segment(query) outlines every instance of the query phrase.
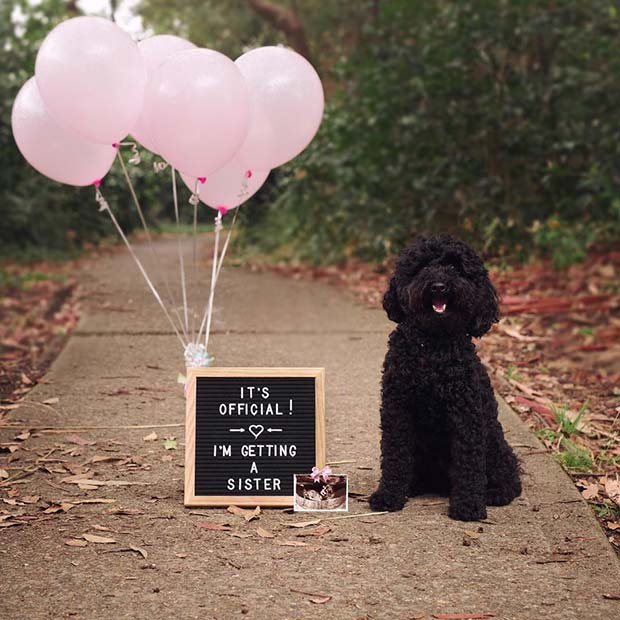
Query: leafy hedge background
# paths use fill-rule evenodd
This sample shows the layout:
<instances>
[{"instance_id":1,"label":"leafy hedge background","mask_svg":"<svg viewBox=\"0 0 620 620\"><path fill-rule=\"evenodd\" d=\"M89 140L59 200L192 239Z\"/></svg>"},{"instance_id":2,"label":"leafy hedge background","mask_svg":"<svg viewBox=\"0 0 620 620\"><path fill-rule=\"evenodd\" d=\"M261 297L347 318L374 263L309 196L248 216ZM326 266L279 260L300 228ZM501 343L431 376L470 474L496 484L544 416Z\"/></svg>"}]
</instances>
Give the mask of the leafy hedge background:
<instances>
[{"instance_id":1,"label":"leafy hedge background","mask_svg":"<svg viewBox=\"0 0 620 620\"><path fill-rule=\"evenodd\" d=\"M275 173L258 197L242 209L240 244L245 250L324 263L355 257L373 261L385 261L417 232L447 230L464 237L488 255L526 258L533 254L551 255L559 267L580 259L592 243L617 243L620 229L620 11L613 2L598 0L454 0L345 3L309 0L298 5L298 13L329 94L324 121L317 137L302 155ZM22 35L16 37L5 2L0 9L0 34L5 51L0 69L0 211L2 252L75 248L111 232L92 204L91 190L73 190L45 180L23 164L10 135L10 106L19 86L31 72L37 47L53 23L69 16L67 2L46 0L36 10L22 3L30 18ZM176 31L202 45L222 49L234 57L253 45L286 41L282 34L254 16L245 2L200 2L201 12L191 12L192 2L143 0L139 9L146 25L157 31ZM149 162L133 172L154 220L170 215L168 183L152 174ZM107 190L128 228L137 223L118 172L106 179Z\"/></svg>"}]
</instances>

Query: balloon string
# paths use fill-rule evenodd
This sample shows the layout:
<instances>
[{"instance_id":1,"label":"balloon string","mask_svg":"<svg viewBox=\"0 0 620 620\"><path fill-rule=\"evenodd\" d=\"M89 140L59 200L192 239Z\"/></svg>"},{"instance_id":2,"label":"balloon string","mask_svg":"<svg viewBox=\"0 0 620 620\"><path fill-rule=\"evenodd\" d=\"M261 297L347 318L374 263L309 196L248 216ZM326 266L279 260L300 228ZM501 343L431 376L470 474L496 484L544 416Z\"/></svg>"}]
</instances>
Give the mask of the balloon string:
<instances>
[{"instance_id":1,"label":"balloon string","mask_svg":"<svg viewBox=\"0 0 620 620\"><path fill-rule=\"evenodd\" d=\"M215 231L214 250L212 270L210 290L207 311L207 321L205 331L205 349L208 353L208 346L211 326L213 305L217 277L218 257L219 243L220 233L222 229L222 214L219 210L215 220Z\"/></svg>"},{"instance_id":2,"label":"balloon string","mask_svg":"<svg viewBox=\"0 0 620 620\"><path fill-rule=\"evenodd\" d=\"M160 306L179 340L185 351L186 344L179 332L160 296L156 288L147 273L141 262L119 224L110 207L96 183L95 189L96 191L95 195L100 211L107 211L117 231L121 237L152 293Z\"/></svg>"},{"instance_id":3,"label":"balloon string","mask_svg":"<svg viewBox=\"0 0 620 620\"><path fill-rule=\"evenodd\" d=\"M171 166L172 180L173 198L177 231L177 247L179 258L181 279L183 303L185 329L186 333L188 330L188 311L186 285L183 253L181 246L179 213L177 192L176 175L175 168Z\"/></svg>"},{"instance_id":4,"label":"balloon string","mask_svg":"<svg viewBox=\"0 0 620 620\"><path fill-rule=\"evenodd\" d=\"M118 149L121 146L127 146L131 147L132 155L130 159L129 158L129 163L136 165L141 164L141 157L138 149L138 145L134 142L128 141L124 141L126 142L114 143L112 145L113 147Z\"/></svg>"},{"instance_id":5,"label":"balloon string","mask_svg":"<svg viewBox=\"0 0 620 620\"><path fill-rule=\"evenodd\" d=\"M153 243L151 235L142 209L121 153L119 148L117 152L117 157L120 163L123 173L131 194L150 248L152 254L158 271L162 273L165 286L171 308L177 319L186 340L189 340L188 335L184 329L182 320L176 306L170 287L166 272L162 267L162 263ZM131 145L136 146L134 143L119 143L118 146ZM133 158L128 161L133 162Z\"/></svg>"},{"instance_id":6,"label":"balloon string","mask_svg":"<svg viewBox=\"0 0 620 620\"><path fill-rule=\"evenodd\" d=\"M217 254L214 248L214 260L217 264L217 268L215 274L215 283L212 288L215 289L223 263L224 259L229 243L238 212L238 209L236 209L221 252L218 259ZM199 342L201 338L203 330L208 319L209 309L209 302L212 308L213 301L210 294L209 301L202 319L197 338L195 342ZM216 236L215 243L219 245L219 232L217 229L217 222L220 217L220 228L221 226L221 210L216 218Z\"/></svg>"},{"instance_id":7,"label":"balloon string","mask_svg":"<svg viewBox=\"0 0 620 620\"><path fill-rule=\"evenodd\" d=\"M193 206L193 238L192 249L193 259L192 276L194 291L194 297L198 297L199 293L197 270L197 229L198 207L198 201ZM196 322L196 309L198 305L197 303L196 306L192 308L192 342L194 342ZM198 190L197 191L198 180L196 179L194 186L194 194L196 194Z\"/></svg>"},{"instance_id":8,"label":"balloon string","mask_svg":"<svg viewBox=\"0 0 620 620\"><path fill-rule=\"evenodd\" d=\"M168 165L169 165L167 162L163 161L153 162L153 168L155 173L159 173L162 172L167 169Z\"/></svg>"},{"instance_id":9,"label":"balloon string","mask_svg":"<svg viewBox=\"0 0 620 620\"><path fill-rule=\"evenodd\" d=\"M224 257L230 241L231 235L238 213L240 206L234 212L232 221L230 226L228 232L220 257L217 270L216 277L216 282L219 278L219 276L222 266Z\"/></svg>"}]
</instances>

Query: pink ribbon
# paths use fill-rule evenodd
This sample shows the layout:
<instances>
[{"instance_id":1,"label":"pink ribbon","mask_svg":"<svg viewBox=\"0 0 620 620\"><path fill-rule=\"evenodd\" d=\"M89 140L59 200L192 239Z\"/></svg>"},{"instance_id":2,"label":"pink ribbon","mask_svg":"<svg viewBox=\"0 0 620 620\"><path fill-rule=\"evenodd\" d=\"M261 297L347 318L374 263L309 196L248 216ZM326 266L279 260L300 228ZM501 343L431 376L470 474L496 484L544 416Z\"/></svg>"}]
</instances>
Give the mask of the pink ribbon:
<instances>
[{"instance_id":1,"label":"pink ribbon","mask_svg":"<svg viewBox=\"0 0 620 620\"><path fill-rule=\"evenodd\" d=\"M324 468L320 469L315 466L312 468L311 477L313 481L317 482L321 477L323 480L323 482L328 482L329 477L332 473L332 469L328 464Z\"/></svg>"}]
</instances>

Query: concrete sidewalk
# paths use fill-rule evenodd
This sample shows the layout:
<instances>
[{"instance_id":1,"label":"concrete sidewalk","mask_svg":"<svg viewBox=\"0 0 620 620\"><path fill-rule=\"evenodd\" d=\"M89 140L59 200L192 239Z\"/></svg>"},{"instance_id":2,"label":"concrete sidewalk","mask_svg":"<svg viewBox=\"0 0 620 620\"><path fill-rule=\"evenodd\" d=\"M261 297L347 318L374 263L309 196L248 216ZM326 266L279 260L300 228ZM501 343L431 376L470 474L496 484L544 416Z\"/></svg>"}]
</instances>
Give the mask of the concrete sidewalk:
<instances>
[{"instance_id":1,"label":"concrete sidewalk","mask_svg":"<svg viewBox=\"0 0 620 620\"><path fill-rule=\"evenodd\" d=\"M6 494L11 485L0 486L0 511L34 516L23 525L0 529L0 619L109 618L294 619L315 616L341 620L431 618L433 614L491 614L502 620L620 618L620 600L607 600L604 595L620 595L620 565L592 514L569 479L504 403L501 408L503 427L524 464L524 495L510 507L490 508L488 521L476 525L449 520L445 498L425 497L411 500L404 511L394 514L324 521L332 530L321 536L297 537L313 528L293 530L283 524L300 518L267 508L258 521L247 522L221 509L188 510L183 507L183 427L120 430L119 426L183 424L185 399L175 376L183 369L182 351L125 252L89 262L82 273L85 313L79 328L42 383L27 396L31 403L11 413L18 428L0 429L0 442L10 442L21 430L36 427L107 426L103 429L36 434L25 440L5 468L12 477L44 455L43 468L13 484L20 496ZM355 460L336 469L350 475L351 514L369 512L362 496L373 491L378 479L379 436L378 419L380 369L390 325L382 313L357 306L335 288L226 267L221 276L211 348L221 366L325 366L328 461ZM121 480L141 484L84 490L62 481L86 464L99 480ZM114 499L108 504L79 504L67 511L42 513L42 503L89 499ZM116 543L71 547L64 542L87 533L115 539ZM158 242L158 249L173 281L176 275L174 242ZM232 524L233 531L207 531L196 526L206 521ZM165 450L162 439L171 435L178 437L178 450ZM273 540L257 536L257 525L275 533ZM20 498L39 495L38 505L20 502ZM36 404L56 396L61 400L52 406ZM304 542L308 546L285 546L286 541ZM143 441L153 429L158 441ZM207 294L208 273L200 289Z\"/></svg>"}]
</instances>

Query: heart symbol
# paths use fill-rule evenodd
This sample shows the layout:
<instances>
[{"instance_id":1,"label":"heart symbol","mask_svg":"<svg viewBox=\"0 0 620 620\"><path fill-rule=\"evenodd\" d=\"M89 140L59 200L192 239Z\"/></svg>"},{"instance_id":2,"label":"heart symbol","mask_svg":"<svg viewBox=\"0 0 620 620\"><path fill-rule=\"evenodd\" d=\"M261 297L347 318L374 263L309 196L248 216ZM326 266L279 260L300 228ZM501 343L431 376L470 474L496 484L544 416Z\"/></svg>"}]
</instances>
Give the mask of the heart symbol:
<instances>
[{"instance_id":1,"label":"heart symbol","mask_svg":"<svg viewBox=\"0 0 620 620\"><path fill-rule=\"evenodd\" d=\"M255 437L255 440L264 430L264 425L260 425L256 424L258 425L250 425L248 429L251 434Z\"/></svg>"}]
</instances>

